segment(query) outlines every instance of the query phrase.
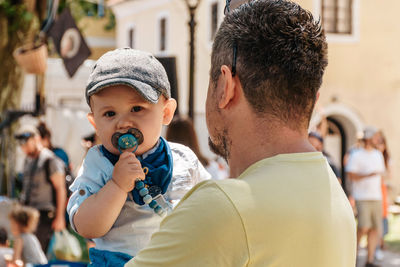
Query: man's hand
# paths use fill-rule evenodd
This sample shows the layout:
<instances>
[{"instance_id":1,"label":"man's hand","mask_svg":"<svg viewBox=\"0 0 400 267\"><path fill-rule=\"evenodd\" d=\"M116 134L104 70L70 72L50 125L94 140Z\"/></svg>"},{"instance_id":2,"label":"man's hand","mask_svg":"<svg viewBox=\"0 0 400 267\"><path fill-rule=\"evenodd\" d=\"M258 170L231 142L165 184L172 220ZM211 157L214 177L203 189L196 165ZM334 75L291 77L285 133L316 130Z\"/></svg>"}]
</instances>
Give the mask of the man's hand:
<instances>
[{"instance_id":1,"label":"man's hand","mask_svg":"<svg viewBox=\"0 0 400 267\"><path fill-rule=\"evenodd\" d=\"M115 164L113 174L112 180L120 187L120 189L127 193L133 190L135 183L136 179L145 180L145 175L142 168L140 163L133 153L129 152L123 152L120 157L117 163Z\"/></svg>"},{"instance_id":2,"label":"man's hand","mask_svg":"<svg viewBox=\"0 0 400 267\"><path fill-rule=\"evenodd\" d=\"M67 227L66 226L65 218L61 216L56 216L52 223L52 228L55 232L63 230Z\"/></svg>"}]
</instances>

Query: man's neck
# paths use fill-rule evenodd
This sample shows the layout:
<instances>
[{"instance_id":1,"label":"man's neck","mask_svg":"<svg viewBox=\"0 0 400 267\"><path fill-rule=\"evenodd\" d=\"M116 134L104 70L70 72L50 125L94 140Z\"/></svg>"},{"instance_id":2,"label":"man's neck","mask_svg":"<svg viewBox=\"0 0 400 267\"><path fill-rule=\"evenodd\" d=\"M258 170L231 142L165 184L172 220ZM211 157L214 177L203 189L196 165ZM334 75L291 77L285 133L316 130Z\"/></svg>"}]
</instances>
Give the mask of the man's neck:
<instances>
[{"instance_id":1,"label":"man's neck","mask_svg":"<svg viewBox=\"0 0 400 267\"><path fill-rule=\"evenodd\" d=\"M365 142L364 149L368 151L370 151L374 150L374 148L373 144L370 140L366 140Z\"/></svg>"},{"instance_id":2,"label":"man's neck","mask_svg":"<svg viewBox=\"0 0 400 267\"><path fill-rule=\"evenodd\" d=\"M35 159L39 157L40 153L43 148L43 147L38 146L36 150L35 148L35 151L32 152L27 156L33 159Z\"/></svg>"},{"instance_id":3,"label":"man's neck","mask_svg":"<svg viewBox=\"0 0 400 267\"><path fill-rule=\"evenodd\" d=\"M374 150L374 147L372 146L366 146L363 148L367 151L371 151Z\"/></svg>"},{"instance_id":4,"label":"man's neck","mask_svg":"<svg viewBox=\"0 0 400 267\"><path fill-rule=\"evenodd\" d=\"M241 142L232 143L229 160L230 172L231 177L236 178L244 171L253 164L263 159L275 156L279 154L284 154L308 152L314 152L316 151L308 141L307 134L307 128L302 131L297 131L287 127L283 126L279 123L273 123L262 121L255 121L255 123L250 124L249 127L243 127L237 131L236 138L233 137L232 140L244 140ZM240 138L240 136L246 136L246 138Z\"/></svg>"}]
</instances>

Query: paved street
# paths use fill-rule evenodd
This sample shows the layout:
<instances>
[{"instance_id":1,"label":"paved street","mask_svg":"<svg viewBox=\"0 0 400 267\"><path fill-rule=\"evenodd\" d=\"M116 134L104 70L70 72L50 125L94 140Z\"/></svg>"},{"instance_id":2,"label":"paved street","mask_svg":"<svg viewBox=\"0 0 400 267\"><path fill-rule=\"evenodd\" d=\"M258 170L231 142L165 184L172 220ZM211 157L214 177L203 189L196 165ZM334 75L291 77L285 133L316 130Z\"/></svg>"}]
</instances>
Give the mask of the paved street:
<instances>
[{"instance_id":1,"label":"paved street","mask_svg":"<svg viewBox=\"0 0 400 267\"><path fill-rule=\"evenodd\" d=\"M382 267L396 267L400 266L400 254L391 252L386 250L387 251L383 251L384 255L384 257L382 261L376 261L376 264L378 264ZM357 267L364 267L366 262L367 253L366 249L361 249L358 254L357 261Z\"/></svg>"}]
</instances>

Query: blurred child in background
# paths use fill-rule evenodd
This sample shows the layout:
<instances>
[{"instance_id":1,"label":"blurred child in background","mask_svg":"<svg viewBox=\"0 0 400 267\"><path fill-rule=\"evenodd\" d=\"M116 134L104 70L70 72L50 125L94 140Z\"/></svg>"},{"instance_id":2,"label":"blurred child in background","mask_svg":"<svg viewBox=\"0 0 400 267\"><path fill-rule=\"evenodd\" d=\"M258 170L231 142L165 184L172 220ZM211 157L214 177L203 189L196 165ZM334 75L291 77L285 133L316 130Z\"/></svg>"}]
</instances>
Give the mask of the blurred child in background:
<instances>
[{"instance_id":1,"label":"blurred child in background","mask_svg":"<svg viewBox=\"0 0 400 267\"><path fill-rule=\"evenodd\" d=\"M5 256L12 257L13 253L13 249L9 247L8 235L7 230L3 227L1 227L0 230L0 267L6 266Z\"/></svg>"},{"instance_id":2,"label":"blurred child in background","mask_svg":"<svg viewBox=\"0 0 400 267\"><path fill-rule=\"evenodd\" d=\"M14 237L14 254L12 260L13 263L21 259L25 264L29 263L34 264L47 264L47 259L36 236L33 233L36 229L39 219L39 213L36 209L29 207L16 204L12 209L9 215L11 230Z\"/></svg>"}]
</instances>

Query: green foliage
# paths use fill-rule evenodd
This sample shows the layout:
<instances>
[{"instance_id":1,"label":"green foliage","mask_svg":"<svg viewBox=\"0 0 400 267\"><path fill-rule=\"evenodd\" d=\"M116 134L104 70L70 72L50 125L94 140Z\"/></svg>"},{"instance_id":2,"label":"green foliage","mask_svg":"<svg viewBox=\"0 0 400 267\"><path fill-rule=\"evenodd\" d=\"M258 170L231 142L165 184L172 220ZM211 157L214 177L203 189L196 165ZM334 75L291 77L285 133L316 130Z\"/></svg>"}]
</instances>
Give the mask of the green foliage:
<instances>
[{"instance_id":1,"label":"green foliage","mask_svg":"<svg viewBox=\"0 0 400 267\"><path fill-rule=\"evenodd\" d=\"M8 36L18 32L24 32L29 29L29 25L32 21L35 15L29 12L28 12L24 4L15 4L16 1L6 0L2 0L0 3L0 16L7 18L8 24L7 31L8 29Z\"/></svg>"},{"instance_id":2,"label":"green foliage","mask_svg":"<svg viewBox=\"0 0 400 267\"><path fill-rule=\"evenodd\" d=\"M385 237L385 243L389 249L390 250L397 253L400 253L400 215L398 214L389 214L388 218L389 222L389 232Z\"/></svg>"},{"instance_id":3,"label":"green foliage","mask_svg":"<svg viewBox=\"0 0 400 267\"><path fill-rule=\"evenodd\" d=\"M77 22L84 17L88 17L100 18L98 12L98 4L85 0L71 0L67 1L65 0L61 0L59 4L58 13L61 13L65 7L69 7L74 18L76 22ZM104 29L108 31L114 29L116 24L114 15L110 9L104 9L104 16L108 19L108 23L105 25Z\"/></svg>"},{"instance_id":4,"label":"green foliage","mask_svg":"<svg viewBox=\"0 0 400 267\"><path fill-rule=\"evenodd\" d=\"M47 15L47 3L51 3L45 0L37 1L33 13L29 12L26 6L22 0L0 0L0 61L2 65L0 69L0 121L4 120L5 111L18 109L20 105L21 93L24 80L24 74L22 70L17 64L12 55L16 48L26 43L31 42L38 36L40 27ZM17 125L13 124L11 128L4 130L0 134L3 134L0 150L0 195L6 194L10 196L12 193L9 186L12 182L14 175L14 165L15 149L16 145L13 137L13 133ZM89 15L97 16L97 4L82 0L60 0L58 12L67 6L71 9L71 12L77 22L82 18ZM108 29L112 29L115 25L115 18L110 10L105 10L105 16L111 21L107 25Z\"/></svg>"},{"instance_id":5,"label":"green foliage","mask_svg":"<svg viewBox=\"0 0 400 267\"><path fill-rule=\"evenodd\" d=\"M108 16L109 20L108 22L105 26L104 29L108 31L109 31L115 28L116 22L114 14L111 12L109 12L109 18Z\"/></svg>"}]
</instances>

